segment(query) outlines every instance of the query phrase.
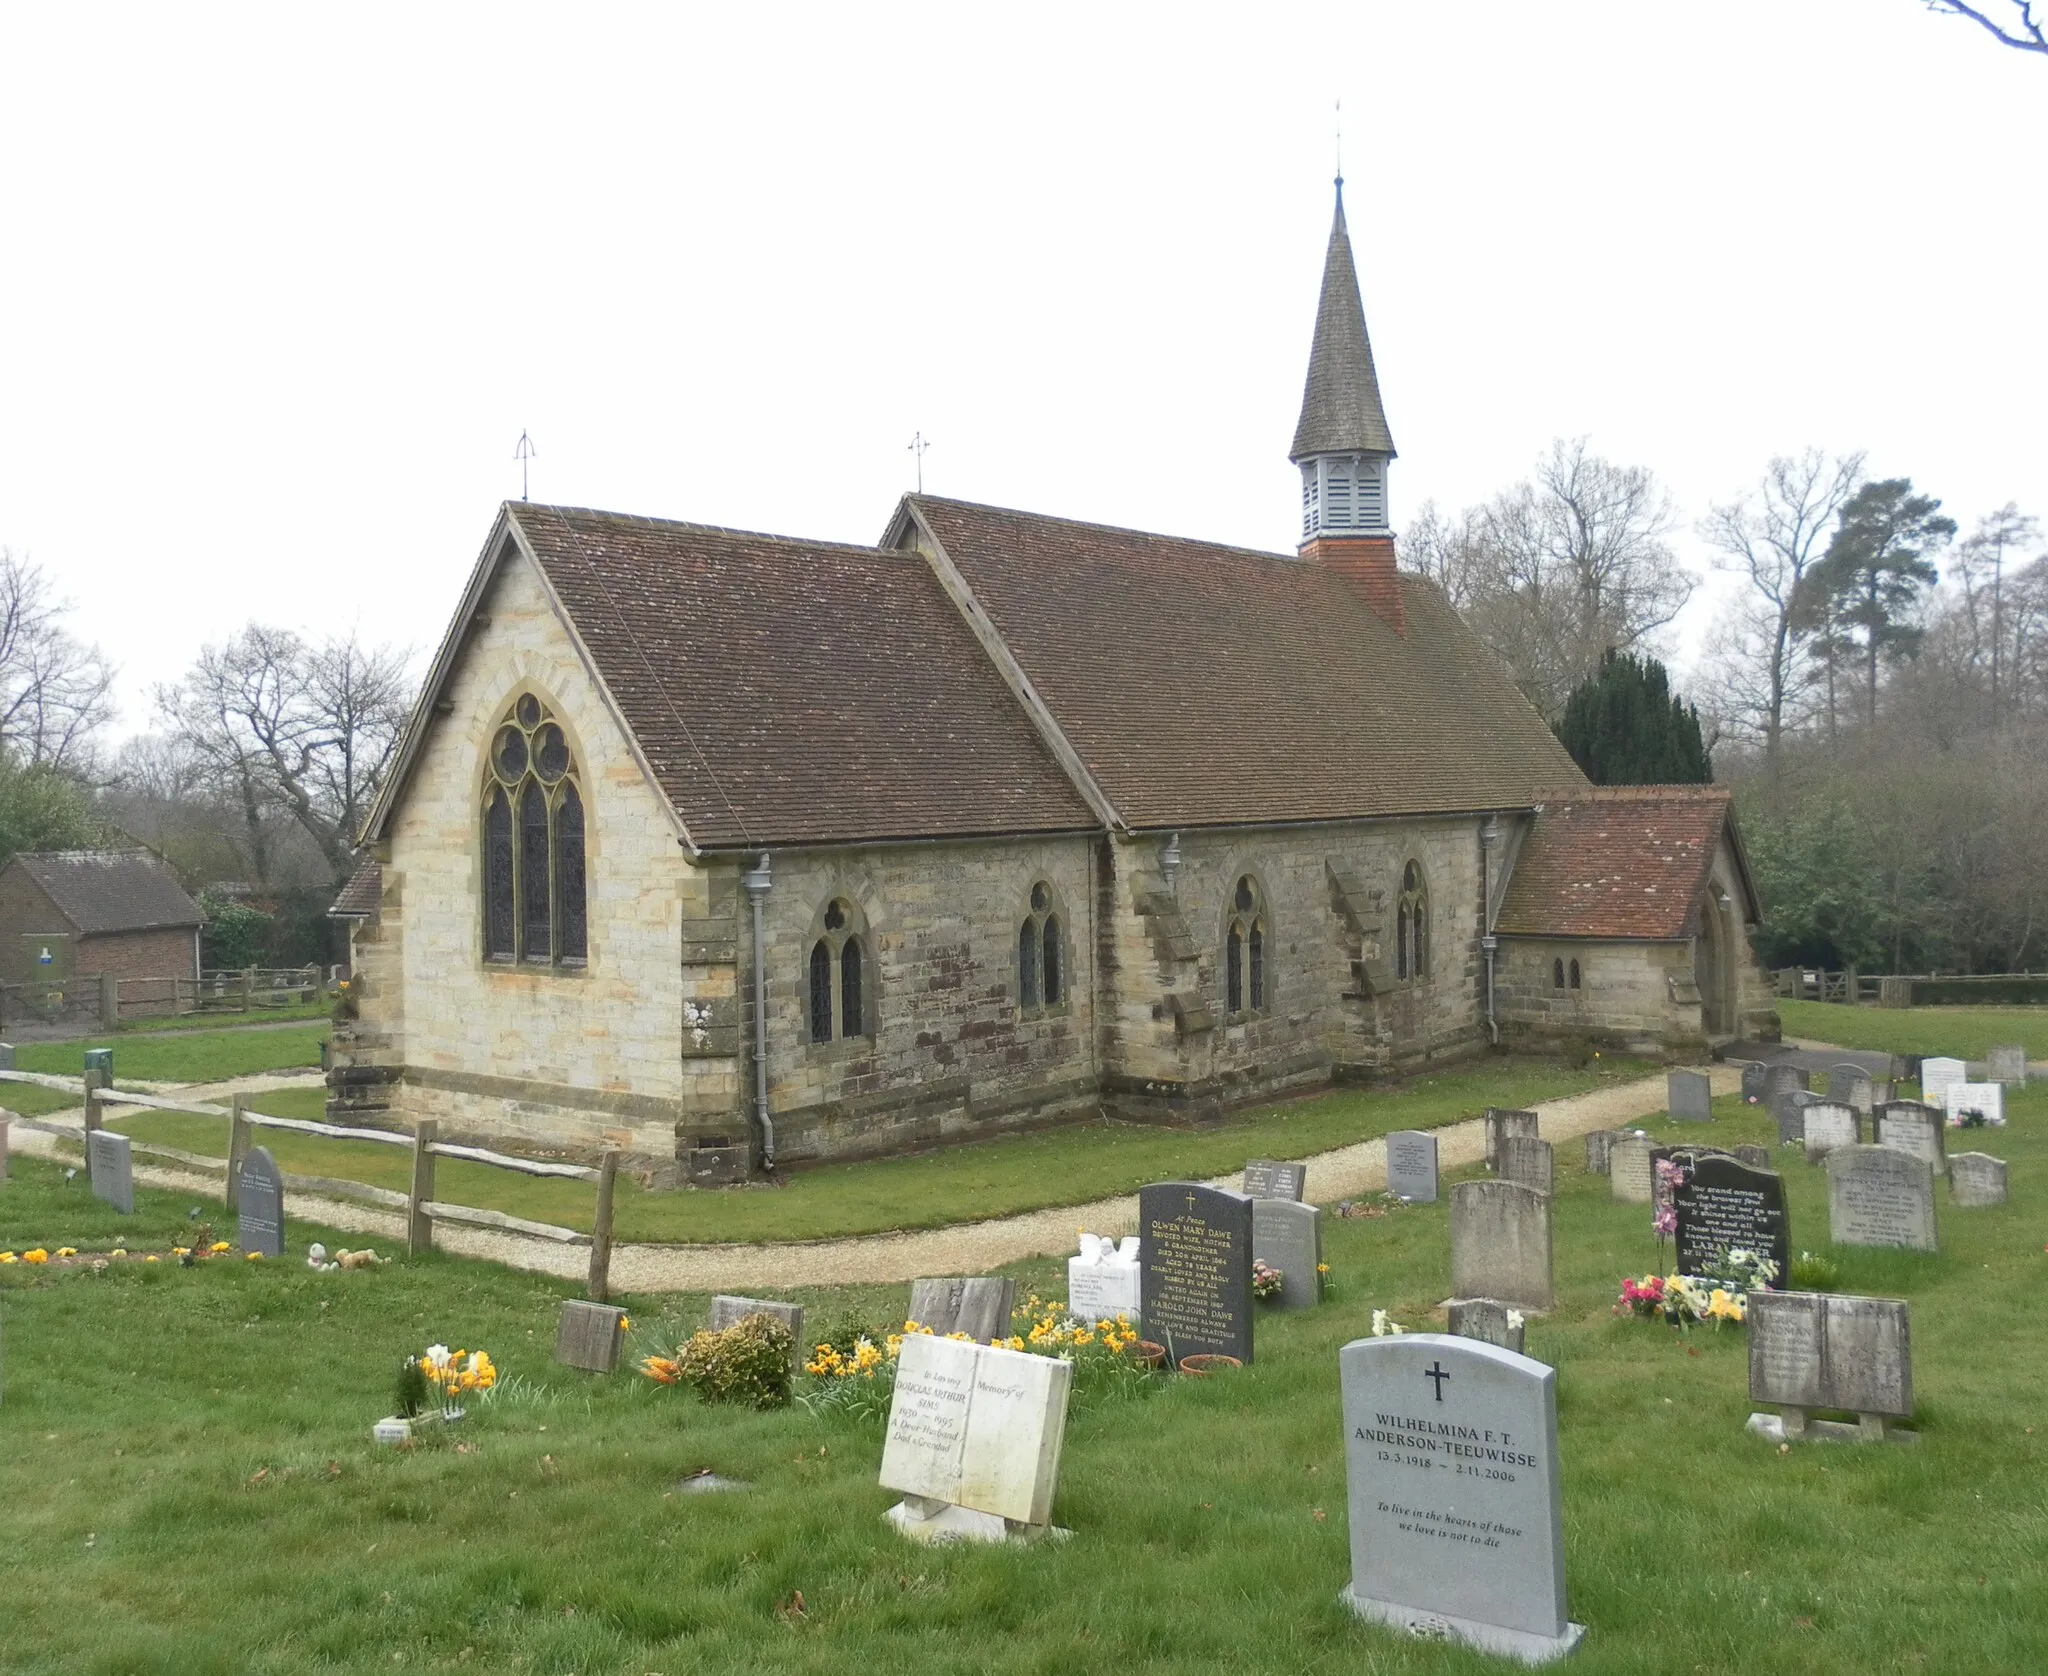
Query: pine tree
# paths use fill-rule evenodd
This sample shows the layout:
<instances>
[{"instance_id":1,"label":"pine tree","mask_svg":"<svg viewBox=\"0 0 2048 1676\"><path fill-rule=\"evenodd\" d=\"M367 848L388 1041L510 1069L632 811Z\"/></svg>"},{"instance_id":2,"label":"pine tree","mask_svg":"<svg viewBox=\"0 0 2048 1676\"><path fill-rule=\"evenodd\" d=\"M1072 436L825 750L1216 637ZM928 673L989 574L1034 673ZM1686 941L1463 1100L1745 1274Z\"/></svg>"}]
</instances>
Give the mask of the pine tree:
<instances>
[{"instance_id":1,"label":"pine tree","mask_svg":"<svg viewBox=\"0 0 2048 1676\"><path fill-rule=\"evenodd\" d=\"M1703 742L1696 708L1683 703L1670 692L1668 674L1659 660L1607 650L1598 673L1575 688L1556 731L1562 744L1596 785L1711 783L1712 765Z\"/></svg>"}]
</instances>

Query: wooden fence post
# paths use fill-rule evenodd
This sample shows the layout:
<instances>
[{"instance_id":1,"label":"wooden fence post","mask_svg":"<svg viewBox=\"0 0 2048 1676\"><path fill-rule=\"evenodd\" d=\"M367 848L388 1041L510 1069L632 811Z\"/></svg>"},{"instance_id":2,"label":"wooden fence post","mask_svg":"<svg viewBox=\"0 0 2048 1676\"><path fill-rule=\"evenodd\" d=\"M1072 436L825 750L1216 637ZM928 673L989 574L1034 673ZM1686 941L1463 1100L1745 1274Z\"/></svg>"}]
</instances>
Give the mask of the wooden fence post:
<instances>
[{"instance_id":1,"label":"wooden fence post","mask_svg":"<svg viewBox=\"0 0 2048 1676\"><path fill-rule=\"evenodd\" d=\"M102 972L99 977L100 993L100 1020L102 1028L109 1031L118 1028L120 1020L119 981L115 974Z\"/></svg>"},{"instance_id":2,"label":"wooden fence post","mask_svg":"<svg viewBox=\"0 0 2048 1676\"><path fill-rule=\"evenodd\" d=\"M412 1179L408 1208L407 1243L408 1255L415 1255L431 1251L433 1238L432 1219L422 1207L434 1198L435 1156L430 1149L437 1136L438 1122L430 1118L417 1118L415 1122L415 1134Z\"/></svg>"},{"instance_id":3,"label":"wooden fence post","mask_svg":"<svg viewBox=\"0 0 2048 1676\"><path fill-rule=\"evenodd\" d=\"M92 1153L90 1145L90 1136L102 1127L100 1097L95 1075L88 1075L85 1080L86 1084L84 1098L85 1165L88 1183L91 1179L91 1165Z\"/></svg>"},{"instance_id":4,"label":"wooden fence post","mask_svg":"<svg viewBox=\"0 0 2048 1676\"><path fill-rule=\"evenodd\" d=\"M250 1150L250 1126L247 1120L245 1094L236 1094L231 1097L231 1111L225 1199L228 1210L239 1210L239 1171Z\"/></svg>"},{"instance_id":5,"label":"wooden fence post","mask_svg":"<svg viewBox=\"0 0 2048 1676\"><path fill-rule=\"evenodd\" d=\"M588 1277L589 1300L600 1305L608 1301L609 1275L613 1238L613 1215L615 1180L619 1157L618 1148L608 1147L601 1157Z\"/></svg>"}]
</instances>

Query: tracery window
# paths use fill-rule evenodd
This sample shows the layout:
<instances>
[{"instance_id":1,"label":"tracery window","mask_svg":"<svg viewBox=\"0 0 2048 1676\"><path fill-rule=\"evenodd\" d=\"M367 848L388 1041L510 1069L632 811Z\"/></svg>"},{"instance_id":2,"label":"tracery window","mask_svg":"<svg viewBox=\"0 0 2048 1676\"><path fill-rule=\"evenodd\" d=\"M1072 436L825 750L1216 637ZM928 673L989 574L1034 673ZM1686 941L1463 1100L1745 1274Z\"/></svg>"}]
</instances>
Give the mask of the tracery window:
<instances>
[{"instance_id":1,"label":"tracery window","mask_svg":"<svg viewBox=\"0 0 2048 1676\"><path fill-rule=\"evenodd\" d=\"M1065 956L1062 921L1056 897L1047 881L1039 881L1031 888L1027 911L1020 923L1017 935L1017 980L1019 1010L1051 1009L1064 1005L1068 999L1065 981Z\"/></svg>"},{"instance_id":2,"label":"tracery window","mask_svg":"<svg viewBox=\"0 0 2048 1676\"><path fill-rule=\"evenodd\" d=\"M1410 859L1405 865L1396 913L1396 977L1402 980L1420 980L1428 976L1430 944L1428 890L1418 862Z\"/></svg>"},{"instance_id":3,"label":"tracery window","mask_svg":"<svg viewBox=\"0 0 2048 1676\"><path fill-rule=\"evenodd\" d=\"M520 695L507 710L492 738L482 800L484 954L487 960L540 966L579 967L588 962L585 821L578 774L564 731L541 700L529 693Z\"/></svg>"},{"instance_id":4,"label":"tracery window","mask_svg":"<svg viewBox=\"0 0 2048 1676\"><path fill-rule=\"evenodd\" d=\"M809 1039L814 1045L871 1035L868 971L871 950L863 919L855 903L837 896L828 902L814 927L809 953L806 990Z\"/></svg>"},{"instance_id":5,"label":"tracery window","mask_svg":"<svg viewBox=\"0 0 2048 1676\"><path fill-rule=\"evenodd\" d=\"M1263 894L1252 874L1240 875L1233 889L1224 942L1225 1013L1237 1016L1266 1010L1268 988L1266 966L1268 931Z\"/></svg>"}]
</instances>

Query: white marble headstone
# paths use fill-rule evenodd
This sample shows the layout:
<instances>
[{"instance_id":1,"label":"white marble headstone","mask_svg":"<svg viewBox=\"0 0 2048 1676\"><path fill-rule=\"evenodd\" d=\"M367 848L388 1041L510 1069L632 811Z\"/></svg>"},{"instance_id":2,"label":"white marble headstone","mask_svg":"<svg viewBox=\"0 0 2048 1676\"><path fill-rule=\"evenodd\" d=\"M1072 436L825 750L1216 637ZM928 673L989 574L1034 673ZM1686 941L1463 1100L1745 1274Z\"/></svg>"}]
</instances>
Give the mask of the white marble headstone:
<instances>
[{"instance_id":1,"label":"white marble headstone","mask_svg":"<svg viewBox=\"0 0 2048 1676\"><path fill-rule=\"evenodd\" d=\"M1944 1110L1951 1126L1958 1126L1958 1121L1965 1112L1980 1113L1988 1126L2001 1127L2006 1123L2003 1111L2003 1085L1995 1082L1976 1083L1957 1081L1945 1085Z\"/></svg>"},{"instance_id":2,"label":"white marble headstone","mask_svg":"<svg viewBox=\"0 0 2048 1676\"><path fill-rule=\"evenodd\" d=\"M1858 1113L1854 1107L1843 1102L1827 1101L1806 1106L1801 1113L1805 1154L1808 1163L1817 1163L1829 1152L1839 1147L1859 1144L1861 1137Z\"/></svg>"},{"instance_id":3,"label":"white marble headstone","mask_svg":"<svg viewBox=\"0 0 2048 1676\"><path fill-rule=\"evenodd\" d=\"M1047 1525L1056 1484L1072 1371L1071 1364L1060 1359L919 1334L903 1340L879 1477L882 1487L913 1497L974 1510L1022 1525Z\"/></svg>"},{"instance_id":4,"label":"white marble headstone","mask_svg":"<svg viewBox=\"0 0 2048 1676\"><path fill-rule=\"evenodd\" d=\"M1111 1238L1084 1233L1080 1237L1080 1255L1068 1259L1068 1312L1077 1320L1090 1324L1122 1315L1136 1321L1140 1313L1140 1237L1128 1236L1120 1244Z\"/></svg>"},{"instance_id":5,"label":"white marble headstone","mask_svg":"<svg viewBox=\"0 0 2048 1676\"><path fill-rule=\"evenodd\" d=\"M1944 1091L1950 1083L1967 1081L1967 1069L1965 1063L1958 1059L1943 1057L1931 1057L1922 1059L1920 1079L1923 1100L1930 1105L1941 1106L1945 1103Z\"/></svg>"}]
</instances>

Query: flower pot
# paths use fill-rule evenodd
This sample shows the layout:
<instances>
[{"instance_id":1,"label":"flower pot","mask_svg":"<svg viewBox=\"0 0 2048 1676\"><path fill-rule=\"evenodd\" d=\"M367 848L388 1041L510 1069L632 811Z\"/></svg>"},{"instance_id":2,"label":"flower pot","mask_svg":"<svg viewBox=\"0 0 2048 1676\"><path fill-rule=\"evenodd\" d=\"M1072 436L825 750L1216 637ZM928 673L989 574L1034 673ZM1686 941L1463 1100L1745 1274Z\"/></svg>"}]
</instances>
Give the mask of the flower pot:
<instances>
[{"instance_id":1,"label":"flower pot","mask_svg":"<svg viewBox=\"0 0 2048 1676\"><path fill-rule=\"evenodd\" d=\"M1156 1370L1165 1364L1167 1352L1163 1345L1149 1341L1139 1340L1128 1347L1127 1354L1145 1368Z\"/></svg>"},{"instance_id":2,"label":"flower pot","mask_svg":"<svg viewBox=\"0 0 2048 1676\"><path fill-rule=\"evenodd\" d=\"M1196 1354L1181 1359L1179 1367L1182 1374L1194 1377L1203 1377L1223 1370L1241 1368L1241 1359L1222 1354Z\"/></svg>"},{"instance_id":3,"label":"flower pot","mask_svg":"<svg viewBox=\"0 0 2048 1676\"><path fill-rule=\"evenodd\" d=\"M413 1421L405 1417L391 1416L380 1420L373 1427L373 1440L383 1444L396 1446L411 1441Z\"/></svg>"}]
</instances>

